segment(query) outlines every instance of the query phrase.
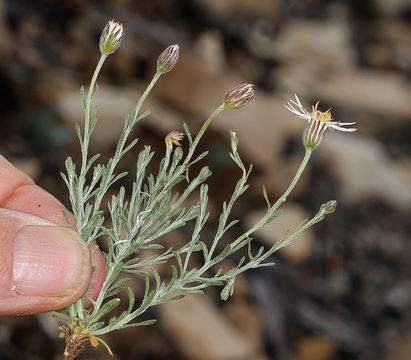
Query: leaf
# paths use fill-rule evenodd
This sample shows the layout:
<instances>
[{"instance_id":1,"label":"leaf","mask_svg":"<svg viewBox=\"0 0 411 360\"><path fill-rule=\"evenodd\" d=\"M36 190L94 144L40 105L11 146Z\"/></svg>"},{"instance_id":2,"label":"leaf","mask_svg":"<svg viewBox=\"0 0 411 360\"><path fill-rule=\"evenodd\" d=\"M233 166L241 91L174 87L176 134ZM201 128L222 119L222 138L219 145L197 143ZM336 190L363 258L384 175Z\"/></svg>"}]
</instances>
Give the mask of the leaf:
<instances>
[{"instance_id":1,"label":"leaf","mask_svg":"<svg viewBox=\"0 0 411 360\"><path fill-rule=\"evenodd\" d=\"M176 295L172 297L167 299L165 302L168 302L181 299L185 297L187 295L185 294L180 294Z\"/></svg>"},{"instance_id":2,"label":"leaf","mask_svg":"<svg viewBox=\"0 0 411 360\"><path fill-rule=\"evenodd\" d=\"M156 283L156 288L158 289L160 287L161 281L160 276L156 269L154 268L151 269L151 270L155 279Z\"/></svg>"},{"instance_id":3,"label":"leaf","mask_svg":"<svg viewBox=\"0 0 411 360\"><path fill-rule=\"evenodd\" d=\"M181 273L183 270L183 266L182 261L180 256L176 251L172 251L172 252L176 259L179 267Z\"/></svg>"},{"instance_id":4,"label":"leaf","mask_svg":"<svg viewBox=\"0 0 411 360\"><path fill-rule=\"evenodd\" d=\"M67 223L69 228L72 229L73 229L73 226L70 220L66 211L65 210L61 211L63 212L63 215Z\"/></svg>"},{"instance_id":5,"label":"leaf","mask_svg":"<svg viewBox=\"0 0 411 360\"><path fill-rule=\"evenodd\" d=\"M204 259L206 262L206 260L208 256L208 249L206 244L202 241L198 241L197 245L200 245L203 252Z\"/></svg>"},{"instance_id":6,"label":"leaf","mask_svg":"<svg viewBox=\"0 0 411 360\"><path fill-rule=\"evenodd\" d=\"M201 278L200 282L206 284L214 286L220 286L224 285L223 281L211 278Z\"/></svg>"},{"instance_id":7,"label":"leaf","mask_svg":"<svg viewBox=\"0 0 411 360\"><path fill-rule=\"evenodd\" d=\"M190 294L195 294L202 295L205 293L201 290L197 289L187 289L186 292Z\"/></svg>"},{"instance_id":8,"label":"leaf","mask_svg":"<svg viewBox=\"0 0 411 360\"><path fill-rule=\"evenodd\" d=\"M80 88L80 93L83 104L83 107L86 108L86 103L85 88L83 84Z\"/></svg>"},{"instance_id":9,"label":"leaf","mask_svg":"<svg viewBox=\"0 0 411 360\"><path fill-rule=\"evenodd\" d=\"M150 244L142 246L141 245L141 249L153 249L160 250L164 248L164 246L159 244Z\"/></svg>"},{"instance_id":10,"label":"leaf","mask_svg":"<svg viewBox=\"0 0 411 360\"><path fill-rule=\"evenodd\" d=\"M141 326L146 326L151 325L156 323L158 321L155 319L150 319L152 320L147 320L142 322L136 323L127 324L122 326L122 328L134 327Z\"/></svg>"},{"instance_id":11,"label":"leaf","mask_svg":"<svg viewBox=\"0 0 411 360\"><path fill-rule=\"evenodd\" d=\"M192 142L192 137L188 127L186 123L184 121L183 125L187 138L189 142L190 147L191 146L193 141Z\"/></svg>"},{"instance_id":12,"label":"leaf","mask_svg":"<svg viewBox=\"0 0 411 360\"><path fill-rule=\"evenodd\" d=\"M110 348L106 342L100 338L99 337L95 337L107 350L111 356L114 356Z\"/></svg>"},{"instance_id":13,"label":"leaf","mask_svg":"<svg viewBox=\"0 0 411 360\"><path fill-rule=\"evenodd\" d=\"M178 276L178 272L177 268L173 265L172 266L172 278L171 283L173 283L177 280Z\"/></svg>"},{"instance_id":14,"label":"leaf","mask_svg":"<svg viewBox=\"0 0 411 360\"><path fill-rule=\"evenodd\" d=\"M96 322L105 315L109 312L111 311L119 305L121 301L120 300L118 297L107 302L102 306L98 312L91 320L92 323Z\"/></svg>"},{"instance_id":15,"label":"leaf","mask_svg":"<svg viewBox=\"0 0 411 360\"><path fill-rule=\"evenodd\" d=\"M148 298L147 297L149 293L150 285L150 276L147 274L145 277L145 289L144 298Z\"/></svg>"},{"instance_id":16,"label":"leaf","mask_svg":"<svg viewBox=\"0 0 411 360\"><path fill-rule=\"evenodd\" d=\"M149 115L151 114L151 110L148 110L146 111L142 114L138 116L136 120L134 121L133 125L139 121L143 119Z\"/></svg>"},{"instance_id":17,"label":"leaf","mask_svg":"<svg viewBox=\"0 0 411 360\"><path fill-rule=\"evenodd\" d=\"M197 157L196 159L191 162L190 162L189 166L191 166L196 163L198 162L208 155L208 151L206 151L204 152Z\"/></svg>"},{"instance_id":18,"label":"leaf","mask_svg":"<svg viewBox=\"0 0 411 360\"><path fill-rule=\"evenodd\" d=\"M101 328L105 325L105 322L103 321L95 323L94 323L90 326L88 327L88 331L91 332L95 331Z\"/></svg>"},{"instance_id":19,"label":"leaf","mask_svg":"<svg viewBox=\"0 0 411 360\"><path fill-rule=\"evenodd\" d=\"M118 294L119 293L123 290L120 286L119 288L115 288L112 290L106 292L105 297L106 298L108 298Z\"/></svg>"},{"instance_id":20,"label":"leaf","mask_svg":"<svg viewBox=\"0 0 411 360\"><path fill-rule=\"evenodd\" d=\"M245 256L243 256L240 260L237 266L237 268L240 268L244 262L245 260ZM249 255L250 257L250 252ZM251 258L250 260L252 260Z\"/></svg>"},{"instance_id":21,"label":"leaf","mask_svg":"<svg viewBox=\"0 0 411 360\"><path fill-rule=\"evenodd\" d=\"M75 130L79 140L80 144L82 144L82 138L80 126L76 123L75 126Z\"/></svg>"},{"instance_id":22,"label":"leaf","mask_svg":"<svg viewBox=\"0 0 411 360\"><path fill-rule=\"evenodd\" d=\"M235 277L234 277L230 279L227 284L221 292L220 297L223 301L225 301L231 296L232 296L234 289L234 285Z\"/></svg>"},{"instance_id":23,"label":"leaf","mask_svg":"<svg viewBox=\"0 0 411 360\"><path fill-rule=\"evenodd\" d=\"M263 196L267 204L269 210L271 207L271 206L270 202L268 198L267 192L264 184L263 187Z\"/></svg>"},{"instance_id":24,"label":"leaf","mask_svg":"<svg viewBox=\"0 0 411 360\"><path fill-rule=\"evenodd\" d=\"M253 239L249 238L248 247L248 256L250 260L250 261L254 259L254 256L252 255L251 248L251 240Z\"/></svg>"},{"instance_id":25,"label":"leaf","mask_svg":"<svg viewBox=\"0 0 411 360\"><path fill-rule=\"evenodd\" d=\"M238 219L234 219L236 220L232 220L224 229L224 233L225 232L230 228L240 222L239 221Z\"/></svg>"},{"instance_id":26,"label":"leaf","mask_svg":"<svg viewBox=\"0 0 411 360\"><path fill-rule=\"evenodd\" d=\"M135 295L133 290L129 287L127 289L129 302L128 311L126 312L131 313L133 307L135 302Z\"/></svg>"},{"instance_id":27,"label":"leaf","mask_svg":"<svg viewBox=\"0 0 411 360\"><path fill-rule=\"evenodd\" d=\"M273 262L270 262L266 263L262 263L255 266L253 266L253 268L266 267L270 267L275 265L275 263Z\"/></svg>"},{"instance_id":28,"label":"leaf","mask_svg":"<svg viewBox=\"0 0 411 360\"><path fill-rule=\"evenodd\" d=\"M68 318L66 318L57 314L52 314L53 317L61 321L70 326L71 326L71 320Z\"/></svg>"}]
</instances>

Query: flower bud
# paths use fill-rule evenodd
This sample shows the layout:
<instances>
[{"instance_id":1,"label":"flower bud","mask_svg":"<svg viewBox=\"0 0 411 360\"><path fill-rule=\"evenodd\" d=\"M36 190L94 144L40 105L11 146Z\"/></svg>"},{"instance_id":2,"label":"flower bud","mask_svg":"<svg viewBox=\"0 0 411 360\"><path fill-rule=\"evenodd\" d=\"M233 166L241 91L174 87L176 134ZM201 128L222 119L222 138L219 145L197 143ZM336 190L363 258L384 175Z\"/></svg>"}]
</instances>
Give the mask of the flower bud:
<instances>
[{"instance_id":1,"label":"flower bud","mask_svg":"<svg viewBox=\"0 0 411 360\"><path fill-rule=\"evenodd\" d=\"M239 109L250 101L254 96L254 88L253 90L254 85L250 84L242 84L232 89L225 95L223 103L225 109Z\"/></svg>"},{"instance_id":2,"label":"flower bud","mask_svg":"<svg viewBox=\"0 0 411 360\"><path fill-rule=\"evenodd\" d=\"M99 44L100 50L103 55L109 55L115 52L119 48L123 35L123 26L121 23L117 22L113 19L107 23L103 30L101 35Z\"/></svg>"},{"instance_id":3,"label":"flower bud","mask_svg":"<svg viewBox=\"0 0 411 360\"><path fill-rule=\"evenodd\" d=\"M337 201L335 200L331 200L324 204L324 209L327 213L331 213L334 212L337 206Z\"/></svg>"},{"instance_id":4,"label":"flower bud","mask_svg":"<svg viewBox=\"0 0 411 360\"><path fill-rule=\"evenodd\" d=\"M175 45L171 45L165 49L159 57L157 63L157 72L160 73L166 73L173 69L177 62L179 55L179 45L177 44L173 44Z\"/></svg>"}]
</instances>

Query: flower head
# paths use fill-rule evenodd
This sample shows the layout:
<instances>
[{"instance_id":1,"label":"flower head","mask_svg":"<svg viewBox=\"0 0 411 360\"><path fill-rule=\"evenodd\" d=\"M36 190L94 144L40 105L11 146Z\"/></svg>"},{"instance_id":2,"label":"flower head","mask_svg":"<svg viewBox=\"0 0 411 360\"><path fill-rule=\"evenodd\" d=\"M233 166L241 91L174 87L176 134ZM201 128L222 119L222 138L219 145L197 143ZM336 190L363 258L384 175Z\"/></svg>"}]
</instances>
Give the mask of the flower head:
<instances>
[{"instance_id":1,"label":"flower head","mask_svg":"<svg viewBox=\"0 0 411 360\"><path fill-rule=\"evenodd\" d=\"M101 53L105 55L109 55L115 52L119 48L123 35L123 26L121 23L117 22L113 19L107 23L102 32L100 39L99 45Z\"/></svg>"},{"instance_id":2,"label":"flower head","mask_svg":"<svg viewBox=\"0 0 411 360\"><path fill-rule=\"evenodd\" d=\"M250 84L242 84L232 89L225 95L223 104L225 109L239 109L250 101L254 96L254 85Z\"/></svg>"},{"instance_id":3,"label":"flower head","mask_svg":"<svg viewBox=\"0 0 411 360\"><path fill-rule=\"evenodd\" d=\"M179 57L179 45L175 44L171 45L164 50L160 55L157 62L157 72L162 73L166 73L173 69L176 64Z\"/></svg>"},{"instance_id":4,"label":"flower head","mask_svg":"<svg viewBox=\"0 0 411 360\"><path fill-rule=\"evenodd\" d=\"M297 95L295 95L295 101L291 100L284 106L296 116L306 120L307 124L303 136L303 143L306 148L313 150L319 145L325 132L329 128L332 130L337 130L345 132L353 132L357 130L356 128L347 128L343 126L355 125L355 122L348 123L344 123L333 121L331 114L330 109L324 112L318 110L319 101L312 107L312 111L308 112L301 103Z\"/></svg>"},{"instance_id":5,"label":"flower head","mask_svg":"<svg viewBox=\"0 0 411 360\"><path fill-rule=\"evenodd\" d=\"M172 148L173 144L177 146L181 146L180 140L181 141L184 137L184 133L177 131L172 131L166 136L165 140L168 145Z\"/></svg>"}]
</instances>

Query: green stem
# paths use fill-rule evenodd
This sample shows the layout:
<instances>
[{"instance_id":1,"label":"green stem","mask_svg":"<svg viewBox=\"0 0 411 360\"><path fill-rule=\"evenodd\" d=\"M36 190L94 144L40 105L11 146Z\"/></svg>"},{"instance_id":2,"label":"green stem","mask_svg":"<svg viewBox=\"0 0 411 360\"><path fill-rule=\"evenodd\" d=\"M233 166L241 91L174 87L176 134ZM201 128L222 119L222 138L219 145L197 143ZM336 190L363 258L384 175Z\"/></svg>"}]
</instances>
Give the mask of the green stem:
<instances>
[{"instance_id":1,"label":"green stem","mask_svg":"<svg viewBox=\"0 0 411 360\"><path fill-rule=\"evenodd\" d=\"M143 103L150 92L162 74L163 73L157 72L156 73L149 84L139 100L136 106L136 114L138 114Z\"/></svg>"},{"instance_id":2,"label":"green stem","mask_svg":"<svg viewBox=\"0 0 411 360\"><path fill-rule=\"evenodd\" d=\"M277 201L269 210L263 218L259 221L250 229L238 238L232 243L232 247L235 247L237 245L243 240L249 237L249 235L253 233L264 225L269 218L274 215L279 206L286 201L286 199L291 192L294 188L301 176L311 156L312 150L306 149L305 155L299 168L290 185L283 194Z\"/></svg>"},{"instance_id":3,"label":"green stem","mask_svg":"<svg viewBox=\"0 0 411 360\"><path fill-rule=\"evenodd\" d=\"M224 110L224 105L222 104L214 111L203 125L200 130L196 137L191 146L188 154L185 161L186 166L188 166L188 164L202 136L212 121L218 114Z\"/></svg>"},{"instance_id":4,"label":"green stem","mask_svg":"<svg viewBox=\"0 0 411 360\"><path fill-rule=\"evenodd\" d=\"M107 55L102 54L94 71L89 87L88 92L87 99L85 103L85 111L84 132L82 141L81 145L82 161L81 168L78 179L78 185L77 189L78 193L78 199L82 199L81 193L83 190L86 179L86 173L88 152L90 136L91 136L90 130L90 111L91 103L97 78L100 72ZM81 229L78 228L82 226L82 222L78 220L80 220L81 214L78 214L78 206L73 206L73 210L76 216L77 226L79 233ZM70 317L74 318L78 316L76 304L72 304L68 309L69 311Z\"/></svg>"},{"instance_id":5,"label":"green stem","mask_svg":"<svg viewBox=\"0 0 411 360\"><path fill-rule=\"evenodd\" d=\"M291 183L280 199L279 198L270 210L274 211L284 202L285 202L287 197L291 192L294 188L297 183L309 160L312 153L312 150L308 149L307 148L303 159L298 170Z\"/></svg>"},{"instance_id":6,"label":"green stem","mask_svg":"<svg viewBox=\"0 0 411 360\"><path fill-rule=\"evenodd\" d=\"M107 57L107 55L102 54L97 65L91 80L88 92L88 94L85 106L85 121L84 130L83 143L81 147L82 153L82 166L81 170L80 175L85 175L84 173L86 168L87 162L87 158L89 143L90 135L90 111L91 103L97 78L101 69L103 64Z\"/></svg>"}]
</instances>

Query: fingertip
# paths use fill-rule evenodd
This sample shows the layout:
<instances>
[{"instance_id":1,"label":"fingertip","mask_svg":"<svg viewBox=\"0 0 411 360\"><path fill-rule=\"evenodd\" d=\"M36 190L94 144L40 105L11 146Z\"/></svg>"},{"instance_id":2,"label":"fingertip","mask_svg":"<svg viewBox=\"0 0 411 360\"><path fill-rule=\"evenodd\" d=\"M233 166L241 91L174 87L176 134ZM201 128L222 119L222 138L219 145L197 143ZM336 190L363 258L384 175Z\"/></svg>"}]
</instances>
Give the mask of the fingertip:
<instances>
[{"instance_id":1,"label":"fingertip","mask_svg":"<svg viewBox=\"0 0 411 360\"><path fill-rule=\"evenodd\" d=\"M75 293L86 286L90 279L90 258L88 250L80 236L74 231L64 227L56 226L47 226L29 225L21 228L17 233L14 241L13 258L13 291L19 295L28 296L33 295L46 296L71 297Z\"/></svg>"},{"instance_id":2,"label":"fingertip","mask_svg":"<svg viewBox=\"0 0 411 360\"><path fill-rule=\"evenodd\" d=\"M87 247L84 241L75 231L40 220L36 225L29 224L36 218L26 214L22 215L25 222L30 223L16 225L19 221L19 213L8 211L9 219L1 218L2 231L8 227L16 230L12 239L8 241L11 246L4 251L11 254L11 260L7 264L7 268L2 270L2 281L0 281L0 315L19 315L51 311L66 307L73 303L84 294L90 282L91 276L91 258ZM3 217L6 210L2 209ZM12 235L12 231L7 235Z\"/></svg>"}]
</instances>

